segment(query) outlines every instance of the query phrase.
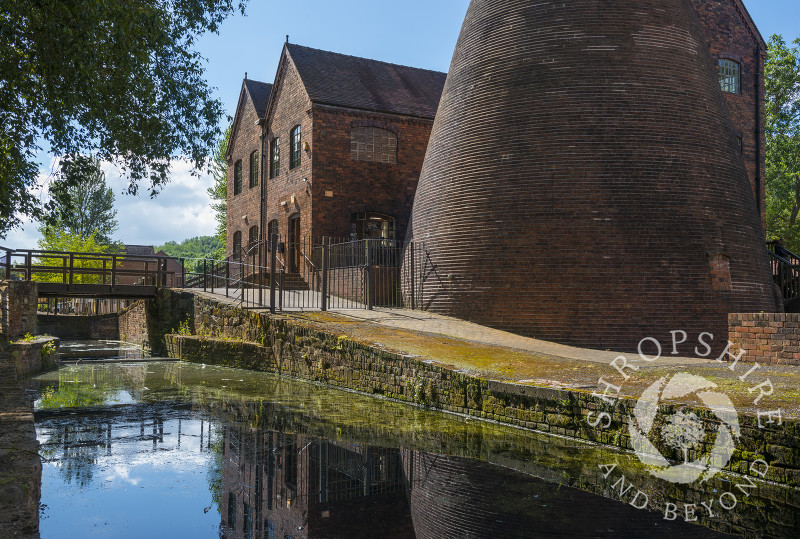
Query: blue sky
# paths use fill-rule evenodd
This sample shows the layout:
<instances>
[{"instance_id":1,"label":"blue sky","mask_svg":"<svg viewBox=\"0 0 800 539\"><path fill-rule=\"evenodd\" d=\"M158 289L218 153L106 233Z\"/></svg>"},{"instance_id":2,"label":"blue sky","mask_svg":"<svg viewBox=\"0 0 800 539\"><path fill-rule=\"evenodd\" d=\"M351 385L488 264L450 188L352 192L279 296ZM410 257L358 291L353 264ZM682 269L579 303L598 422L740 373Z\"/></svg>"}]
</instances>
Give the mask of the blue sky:
<instances>
[{"instance_id":1,"label":"blue sky","mask_svg":"<svg viewBox=\"0 0 800 539\"><path fill-rule=\"evenodd\" d=\"M469 0L406 0L400 3L377 0L307 0L303 3L272 0L250 0L246 15L229 18L222 26L219 35L204 36L199 42L199 49L208 60L206 78L231 115L234 111L245 72L251 79L273 82L281 49L288 33L293 43L406 65L442 71L447 70ZM108 166L107 177L117 196L119 230L116 236L126 243L156 244L214 233L214 223L205 189L211 184L208 178L195 179L185 165L174 170L172 182L155 201L143 196L136 198L121 194L126 183ZM778 32L790 41L800 36L800 0L743 0L766 39ZM32 246L38 237L35 224L28 224L23 231L12 232L2 243L13 246Z\"/></svg>"}]
</instances>

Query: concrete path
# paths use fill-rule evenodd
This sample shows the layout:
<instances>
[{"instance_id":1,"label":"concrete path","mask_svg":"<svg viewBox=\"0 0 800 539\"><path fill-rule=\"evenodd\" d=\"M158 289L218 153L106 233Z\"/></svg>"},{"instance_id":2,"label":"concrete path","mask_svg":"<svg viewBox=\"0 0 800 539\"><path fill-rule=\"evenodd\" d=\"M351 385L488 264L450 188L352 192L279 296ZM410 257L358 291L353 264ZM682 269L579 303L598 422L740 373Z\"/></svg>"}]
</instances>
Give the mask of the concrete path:
<instances>
[{"instance_id":1,"label":"concrete path","mask_svg":"<svg viewBox=\"0 0 800 539\"><path fill-rule=\"evenodd\" d=\"M342 336L367 345L486 379L534 386L603 393L608 382L620 387L618 396L638 398L646 388L658 380L683 372L706 378L725 390L739 411L754 413L767 407L781 407L785 418L800 418L800 368L788 366L761 366L756 373L746 376L746 383L740 380L754 365L742 362L738 366L707 359L665 356L654 362L644 362L637 354L579 348L521 336L456 319L425 312L396 309L377 309L373 311L361 310L348 310L296 312L281 312L282 316L314 329ZM637 369L629 379L624 379L612 364L621 355ZM757 386L766 381L772 384L772 394L756 401L761 392ZM239 303L222 296L208 294L212 298L231 304Z\"/></svg>"},{"instance_id":2,"label":"concrete path","mask_svg":"<svg viewBox=\"0 0 800 539\"><path fill-rule=\"evenodd\" d=\"M522 336L457 319L426 312L397 309L376 309L372 311L334 311L351 318L385 326L430 333L488 345L499 346L550 356L568 359L600 363L610 365L612 361L621 355L631 356L636 354L625 354L608 350L597 350L570 346ZM714 360L669 356L652 363L652 367L684 365L712 365Z\"/></svg>"}]
</instances>

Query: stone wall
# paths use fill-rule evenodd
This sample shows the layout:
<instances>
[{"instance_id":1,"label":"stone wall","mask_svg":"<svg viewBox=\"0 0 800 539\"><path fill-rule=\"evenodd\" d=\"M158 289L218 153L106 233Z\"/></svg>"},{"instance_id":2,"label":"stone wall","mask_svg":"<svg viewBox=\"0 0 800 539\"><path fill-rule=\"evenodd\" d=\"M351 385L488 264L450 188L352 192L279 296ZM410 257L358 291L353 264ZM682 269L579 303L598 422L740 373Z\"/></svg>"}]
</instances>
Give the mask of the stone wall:
<instances>
[{"instance_id":1,"label":"stone wall","mask_svg":"<svg viewBox=\"0 0 800 539\"><path fill-rule=\"evenodd\" d=\"M38 315L39 331L44 334L54 336L61 339L78 340L94 339L99 340L118 340L120 335L119 326L119 317L116 313L106 315L90 316L56 315Z\"/></svg>"},{"instance_id":2,"label":"stone wall","mask_svg":"<svg viewBox=\"0 0 800 539\"><path fill-rule=\"evenodd\" d=\"M118 330L120 340L132 343L149 349L146 319L146 313L145 300L141 300L134 303L119 313L118 318Z\"/></svg>"},{"instance_id":3,"label":"stone wall","mask_svg":"<svg viewBox=\"0 0 800 539\"><path fill-rule=\"evenodd\" d=\"M744 352L740 360L744 362L779 365L800 365L800 314L791 313L783 314L768 313L742 314L729 314L729 338L732 343L731 354L736 355Z\"/></svg>"},{"instance_id":4,"label":"stone wall","mask_svg":"<svg viewBox=\"0 0 800 539\"><path fill-rule=\"evenodd\" d=\"M38 287L36 283L20 281L2 281L0 285L0 333L3 337L13 339L24 335L37 333L37 317Z\"/></svg>"},{"instance_id":5,"label":"stone wall","mask_svg":"<svg viewBox=\"0 0 800 539\"><path fill-rule=\"evenodd\" d=\"M166 349L164 338L166 334L179 331L181 323L193 323L193 294L180 292L169 289L160 289L157 298L139 301L133 304L119 314L119 335L121 340L141 346L155 354L166 354Z\"/></svg>"},{"instance_id":6,"label":"stone wall","mask_svg":"<svg viewBox=\"0 0 800 539\"><path fill-rule=\"evenodd\" d=\"M17 376L22 377L41 372L55 369L58 365L58 351L60 344L59 339L54 337L39 337L34 339L14 342L10 343L10 354L16 369Z\"/></svg>"},{"instance_id":7,"label":"stone wall","mask_svg":"<svg viewBox=\"0 0 800 539\"><path fill-rule=\"evenodd\" d=\"M632 449L627 419L632 413L637 401L622 399L612 406L587 392L550 389L481 379L443 367L385 351L338 336L306 327L291 319L246 311L205 298L194 297L194 335L166 335L166 343L169 356L197 363L214 364L280 374L323 383L337 387L390 397L402 401L501 422L539 431L628 449ZM756 417L742 416L740 420L744 436L727 468L744 472L759 458L770 462L769 478L782 483L800 487L800 458L795 450L800 444L796 422L786 420L783 426L770 425L758 429ZM613 420L609 428L591 427L586 419L589 413L607 412ZM716 431L714 416L706 410L698 409L694 412ZM663 411L667 414L679 408L664 404ZM666 452L665 457L681 460L681 455Z\"/></svg>"}]
</instances>

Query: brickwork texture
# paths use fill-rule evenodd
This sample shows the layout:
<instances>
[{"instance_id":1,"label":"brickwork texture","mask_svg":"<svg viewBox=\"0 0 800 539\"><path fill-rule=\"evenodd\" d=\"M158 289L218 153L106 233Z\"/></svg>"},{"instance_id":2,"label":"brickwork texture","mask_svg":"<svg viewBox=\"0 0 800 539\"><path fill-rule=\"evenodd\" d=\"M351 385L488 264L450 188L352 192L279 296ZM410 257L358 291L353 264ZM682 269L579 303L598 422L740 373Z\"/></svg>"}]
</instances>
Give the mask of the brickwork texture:
<instances>
[{"instance_id":1,"label":"brickwork texture","mask_svg":"<svg viewBox=\"0 0 800 539\"><path fill-rule=\"evenodd\" d=\"M701 22L689 0L622 0L611 3L597 0L534 4L520 0L473 0L468 10L439 107L415 199L409 239L425 242L432 268L424 285L423 308L505 330L553 341L589 347L634 350L644 336L665 340L672 330L685 330L690 336L682 353L689 354L700 333L713 333L717 350L725 348L728 312L776 311L759 212L738 140ZM564 32L564 21L569 21L571 32Z\"/></svg>"}]
</instances>

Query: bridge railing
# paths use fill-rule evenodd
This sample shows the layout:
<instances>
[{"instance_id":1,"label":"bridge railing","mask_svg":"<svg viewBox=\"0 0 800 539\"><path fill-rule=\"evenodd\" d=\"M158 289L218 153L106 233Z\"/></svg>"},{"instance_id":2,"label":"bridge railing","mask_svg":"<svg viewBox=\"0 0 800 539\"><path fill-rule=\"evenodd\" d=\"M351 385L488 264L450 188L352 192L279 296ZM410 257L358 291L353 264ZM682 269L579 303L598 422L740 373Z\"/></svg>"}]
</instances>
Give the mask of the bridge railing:
<instances>
[{"instance_id":1,"label":"bridge railing","mask_svg":"<svg viewBox=\"0 0 800 539\"><path fill-rule=\"evenodd\" d=\"M176 259L164 257L101 253L86 253L40 250L20 250L0 246L0 279L7 279L69 284L138 285L165 287L183 287L185 280L184 264L182 258L178 269Z\"/></svg>"}]
</instances>

